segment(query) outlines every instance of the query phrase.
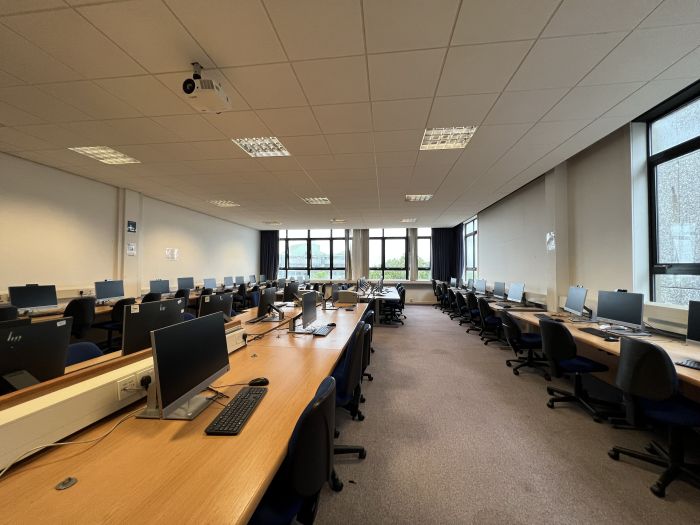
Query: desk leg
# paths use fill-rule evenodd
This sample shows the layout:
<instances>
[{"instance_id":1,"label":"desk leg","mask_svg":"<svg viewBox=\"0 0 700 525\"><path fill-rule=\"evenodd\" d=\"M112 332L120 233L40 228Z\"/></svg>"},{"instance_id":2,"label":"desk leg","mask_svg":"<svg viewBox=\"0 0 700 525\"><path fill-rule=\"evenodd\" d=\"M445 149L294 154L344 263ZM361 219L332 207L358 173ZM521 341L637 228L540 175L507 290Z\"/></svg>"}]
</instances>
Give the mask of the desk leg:
<instances>
[{"instance_id":1,"label":"desk leg","mask_svg":"<svg viewBox=\"0 0 700 525\"><path fill-rule=\"evenodd\" d=\"M379 326L380 324L380 312L381 308L382 300L378 298L375 298L375 313L374 311L375 319L375 326Z\"/></svg>"}]
</instances>

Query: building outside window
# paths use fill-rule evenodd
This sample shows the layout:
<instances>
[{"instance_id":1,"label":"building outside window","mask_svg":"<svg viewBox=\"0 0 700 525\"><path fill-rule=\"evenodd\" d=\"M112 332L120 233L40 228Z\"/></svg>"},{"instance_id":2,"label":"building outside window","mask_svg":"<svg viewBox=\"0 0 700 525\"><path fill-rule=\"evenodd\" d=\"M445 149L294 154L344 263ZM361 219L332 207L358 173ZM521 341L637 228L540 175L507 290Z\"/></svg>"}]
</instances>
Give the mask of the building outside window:
<instances>
[{"instance_id":1,"label":"building outside window","mask_svg":"<svg viewBox=\"0 0 700 525\"><path fill-rule=\"evenodd\" d=\"M464 229L465 235L464 239L465 247L464 251L465 263L465 268L463 278L465 282L469 279L476 279L478 275L477 271L478 257L478 220L476 216L464 223Z\"/></svg>"},{"instance_id":2,"label":"building outside window","mask_svg":"<svg viewBox=\"0 0 700 525\"><path fill-rule=\"evenodd\" d=\"M314 230L280 230L279 253L279 277L302 279L308 277L319 280L332 279L345 279L346 231L343 229L316 229Z\"/></svg>"},{"instance_id":3,"label":"building outside window","mask_svg":"<svg viewBox=\"0 0 700 525\"><path fill-rule=\"evenodd\" d=\"M408 250L408 240L406 228L369 229L369 279L408 280L407 254Z\"/></svg>"}]
</instances>

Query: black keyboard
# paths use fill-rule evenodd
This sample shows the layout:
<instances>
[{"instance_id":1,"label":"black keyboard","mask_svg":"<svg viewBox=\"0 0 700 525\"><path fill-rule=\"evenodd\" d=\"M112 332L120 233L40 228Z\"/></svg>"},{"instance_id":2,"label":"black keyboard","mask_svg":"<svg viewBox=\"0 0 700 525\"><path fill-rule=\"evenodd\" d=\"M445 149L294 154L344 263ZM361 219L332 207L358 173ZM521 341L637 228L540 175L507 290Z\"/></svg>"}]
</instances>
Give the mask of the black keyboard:
<instances>
[{"instance_id":1,"label":"black keyboard","mask_svg":"<svg viewBox=\"0 0 700 525\"><path fill-rule=\"evenodd\" d=\"M675 362L675 364L681 366L697 370L700 370L700 362L689 359L679 361Z\"/></svg>"},{"instance_id":2,"label":"black keyboard","mask_svg":"<svg viewBox=\"0 0 700 525\"><path fill-rule=\"evenodd\" d=\"M317 328L313 331L313 335L316 336L326 336L332 331L334 327L330 326L322 326L318 328Z\"/></svg>"},{"instance_id":3,"label":"black keyboard","mask_svg":"<svg viewBox=\"0 0 700 525\"><path fill-rule=\"evenodd\" d=\"M205 430L205 433L209 435L238 435L247 421L266 393L268 388L262 387L252 387L248 386L241 389L216 417Z\"/></svg>"},{"instance_id":4,"label":"black keyboard","mask_svg":"<svg viewBox=\"0 0 700 525\"><path fill-rule=\"evenodd\" d=\"M610 337L618 337L614 335L599 329L591 327L583 327L585 328L580 328L579 330L587 333L604 339Z\"/></svg>"},{"instance_id":5,"label":"black keyboard","mask_svg":"<svg viewBox=\"0 0 700 525\"><path fill-rule=\"evenodd\" d=\"M535 317L539 319L549 320L553 320L549 315L545 314L535 314Z\"/></svg>"}]
</instances>

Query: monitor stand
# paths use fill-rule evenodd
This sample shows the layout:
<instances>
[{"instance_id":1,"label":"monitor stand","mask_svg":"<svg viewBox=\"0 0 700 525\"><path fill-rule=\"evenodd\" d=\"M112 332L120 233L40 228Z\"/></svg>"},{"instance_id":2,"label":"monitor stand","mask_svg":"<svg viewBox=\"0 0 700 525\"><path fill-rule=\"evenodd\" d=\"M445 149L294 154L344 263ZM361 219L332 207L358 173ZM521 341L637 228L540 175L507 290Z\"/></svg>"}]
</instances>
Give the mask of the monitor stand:
<instances>
[{"instance_id":1,"label":"monitor stand","mask_svg":"<svg viewBox=\"0 0 700 525\"><path fill-rule=\"evenodd\" d=\"M652 335L648 332L622 326L614 325L610 325L610 327L604 330L612 334L621 336L625 335L638 336L648 336Z\"/></svg>"},{"instance_id":2,"label":"monitor stand","mask_svg":"<svg viewBox=\"0 0 700 525\"><path fill-rule=\"evenodd\" d=\"M15 390L20 390L27 387L35 385L41 382L25 369L9 372L1 377Z\"/></svg>"},{"instance_id":3,"label":"monitor stand","mask_svg":"<svg viewBox=\"0 0 700 525\"><path fill-rule=\"evenodd\" d=\"M147 405L145 409L135 417L142 419L157 419L180 420L192 420L211 404L216 396L210 397L204 394L198 394L182 404L173 412L166 417L161 417L161 410L157 396L157 392L154 383L150 383L148 389Z\"/></svg>"}]
</instances>

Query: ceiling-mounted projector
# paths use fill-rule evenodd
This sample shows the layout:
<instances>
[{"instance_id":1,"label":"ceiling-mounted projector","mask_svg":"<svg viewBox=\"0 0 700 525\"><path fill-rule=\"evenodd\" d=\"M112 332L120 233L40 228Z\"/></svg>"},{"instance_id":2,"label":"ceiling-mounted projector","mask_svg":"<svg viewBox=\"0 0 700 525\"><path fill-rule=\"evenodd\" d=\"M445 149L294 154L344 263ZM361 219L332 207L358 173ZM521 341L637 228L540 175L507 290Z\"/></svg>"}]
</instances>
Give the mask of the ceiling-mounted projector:
<instances>
[{"instance_id":1,"label":"ceiling-mounted projector","mask_svg":"<svg viewBox=\"0 0 700 525\"><path fill-rule=\"evenodd\" d=\"M220 113L231 109L230 100L218 81L210 79L202 78L201 73L203 68L197 61L192 64L194 70L192 78L188 78L183 81L182 88L189 101L190 105L200 112L209 113Z\"/></svg>"}]
</instances>

